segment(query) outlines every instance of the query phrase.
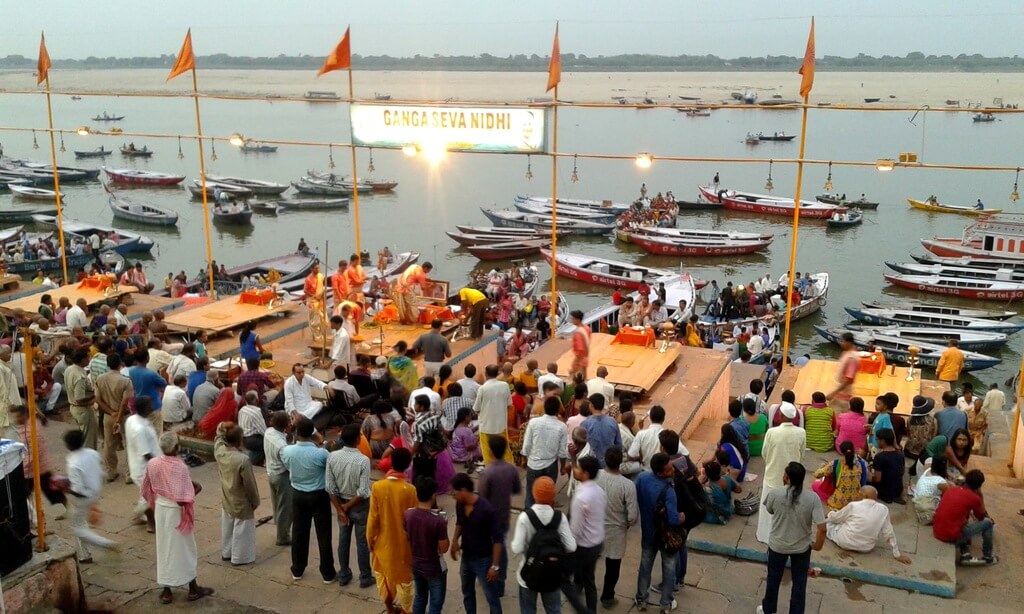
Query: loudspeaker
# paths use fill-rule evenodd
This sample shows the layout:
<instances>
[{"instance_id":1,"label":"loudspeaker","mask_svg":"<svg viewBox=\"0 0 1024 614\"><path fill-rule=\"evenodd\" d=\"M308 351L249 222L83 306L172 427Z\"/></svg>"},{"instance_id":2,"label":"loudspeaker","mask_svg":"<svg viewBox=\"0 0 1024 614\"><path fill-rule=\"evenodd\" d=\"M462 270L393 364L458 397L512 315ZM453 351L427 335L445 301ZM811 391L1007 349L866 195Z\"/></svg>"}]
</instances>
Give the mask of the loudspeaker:
<instances>
[{"instance_id":1,"label":"loudspeaker","mask_svg":"<svg viewBox=\"0 0 1024 614\"><path fill-rule=\"evenodd\" d=\"M32 544L26 496L28 491L23 468L20 463L14 470L0 480L0 576L5 576L31 559L32 555Z\"/></svg>"}]
</instances>

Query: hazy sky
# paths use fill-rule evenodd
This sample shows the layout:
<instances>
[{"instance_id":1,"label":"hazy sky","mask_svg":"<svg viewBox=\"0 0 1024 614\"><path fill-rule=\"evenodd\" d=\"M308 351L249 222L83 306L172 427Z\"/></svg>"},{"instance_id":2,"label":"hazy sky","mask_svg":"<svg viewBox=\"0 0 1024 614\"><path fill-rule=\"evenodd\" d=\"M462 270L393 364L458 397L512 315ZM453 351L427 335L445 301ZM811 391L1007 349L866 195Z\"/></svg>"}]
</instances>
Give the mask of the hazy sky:
<instances>
[{"instance_id":1,"label":"hazy sky","mask_svg":"<svg viewBox=\"0 0 1024 614\"><path fill-rule=\"evenodd\" d=\"M52 58L83 58L89 56L147 56L178 52L185 30L192 26L196 54L226 53L236 55L327 54L350 23L353 29L353 53L401 55L549 54L555 20L561 20L561 51L597 55L626 53L677 54L713 54L723 57L775 55L802 55L811 14L816 15L818 55L904 55L912 50L932 54L1014 55L1021 52L1020 34L1024 29L1024 3L1019 0L787 0L779 3L762 0L477 0L173 0L0 0L0 55L36 56L39 32L45 28Z\"/></svg>"}]
</instances>

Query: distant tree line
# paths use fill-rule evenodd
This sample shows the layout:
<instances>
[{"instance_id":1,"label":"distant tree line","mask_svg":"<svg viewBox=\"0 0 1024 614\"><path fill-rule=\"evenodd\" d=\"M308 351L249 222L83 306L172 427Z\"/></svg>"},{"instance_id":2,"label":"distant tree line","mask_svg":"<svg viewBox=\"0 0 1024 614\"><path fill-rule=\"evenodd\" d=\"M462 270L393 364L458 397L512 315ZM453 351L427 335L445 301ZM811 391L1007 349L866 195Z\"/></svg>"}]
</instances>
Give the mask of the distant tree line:
<instances>
[{"instance_id":1,"label":"distant tree line","mask_svg":"<svg viewBox=\"0 0 1024 614\"><path fill-rule=\"evenodd\" d=\"M639 54L601 56L567 53L562 55L563 71L596 72L606 71L623 72L766 71L790 71L799 66L802 58L787 56L742 57L727 59L712 55L690 55L670 56ZM913 52L901 57L886 55L879 57L860 54L854 57L826 56L817 59L816 68L820 71L884 71L1005 72L1024 70L1024 61L1020 56L1006 57L986 57L979 54L933 55ZM475 56L416 55L411 57L373 56L353 55L353 65L360 70L483 71L546 71L548 62L547 56L518 54L501 57L485 53ZM216 54L198 57L197 65L207 69L318 69L325 58L310 55L258 57ZM84 59L59 59L52 62L55 68L80 69L170 68L175 60L171 54L152 57L88 57ZM0 69L33 69L37 59L16 55L0 58Z\"/></svg>"}]
</instances>

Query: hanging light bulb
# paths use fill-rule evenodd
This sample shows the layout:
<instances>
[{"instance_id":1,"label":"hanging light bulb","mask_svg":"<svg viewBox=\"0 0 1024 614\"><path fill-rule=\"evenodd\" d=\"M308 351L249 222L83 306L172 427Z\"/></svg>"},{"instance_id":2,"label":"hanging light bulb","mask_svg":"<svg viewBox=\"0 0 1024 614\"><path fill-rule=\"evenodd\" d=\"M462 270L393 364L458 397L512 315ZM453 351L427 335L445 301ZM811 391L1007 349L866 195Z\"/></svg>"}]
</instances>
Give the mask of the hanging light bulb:
<instances>
[{"instance_id":1,"label":"hanging light bulb","mask_svg":"<svg viewBox=\"0 0 1024 614\"><path fill-rule=\"evenodd\" d=\"M372 173L375 171L375 167L373 161L373 153L372 148L369 148L369 156L368 173Z\"/></svg>"},{"instance_id":2,"label":"hanging light bulb","mask_svg":"<svg viewBox=\"0 0 1024 614\"><path fill-rule=\"evenodd\" d=\"M1015 179L1014 183L1013 190L1009 198L1012 202L1016 202L1021 198L1018 192L1018 188L1019 174L1021 169L1018 167L1016 171Z\"/></svg>"},{"instance_id":3,"label":"hanging light bulb","mask_svg":"<svg viewBox=\"0 0 1024 614\"><path fill-rule=\"evenodd\" d=\"M332 169L336 166L333 160L333 145L329 143L329 158L328 167Z\"/></svg>"},{"instance_id":4,"label":"hanging light bulb","mask_svg":"<svg viewBox=\"0 0 1024 614\"><path fill-rule=\"evenodd\" d=\"M32 132L33 136L33 149L39 149L39 147L36 136L36 132L33 128Z\"/></svg>"},{"instance_id":5,"label":"hanging light bulb","mask_svg":"<svg viewBox=\"0 0 1024 614\"><path fill-rule=\"evenodd\" d=\"M572 173L570 179L573 184L578 183L579 179L578 169L577 162L577 155L574 155L574 163Z\"/></svg>"},{"instance_id":6,"label":"hanging light bulb","mask_svg":"<svg viewBox=\"0 0 1024 614\"><path fill-rule=\"evenodd\" d=\"M771 192L774 188L772 177L772 170L773 160L769 160L769 172L768 177L764 186L767 191Z\"/></svg>"},{"instance_id":7,"label":"hanging light bulb","mask_svg":"<svg viewBox=\"0 0 1024 614\"><path fill-rule=\"evenodd\" d=\"M216 153L215 144L215 139L211 138L211 157L210 159L215 162L218 158Z\"/></svg>"},{"instance_id":8,"label":"hanging light bulb","mask_svg":"<svg viewBox=\"0 0 1024 614\"><path fill-rule=\"evenodd\" d=\"M177 156L179 160L184 159L184 156L181 145L181 136L178 136L178 152Z\"/></svg>"},{"instance_id":9,"label":"hanging light bulb","mask_svg":"<svg viewBox=\"0 0 1024 614\"><path fill-rule=\"evenodd\" d=\"M643 170L649 169L653 163L653 158L652 154L646 152L642 152L635 157L635 165L639 168Z\"/></svg>"},{"instance_id":10,"label":"hanging light bulb","mask_svg":"<svg viewBox=\"0 0 1024 614\"><path fill-rule=\"evenodd\" d=\"M828 164L828 173L825 184L824 183L824 188L826 192L830 192L833 190L832 175L832 163L831 160Z\"/></svg>"},{"instance_id":11,"label":"hanging light bulb","mask_svg":"<svg viewBox=\"0 0 1024 614\"><path fill-rule=\"evenodd\" d=\"M529 154L527 157L528 163L526 172L525 176L527 180L532 180L533 177L532 168L531 156Z\"/></svg>"},{"instance_id":12,"label":"hanging light bulb","mask_svg":"<svg viewBox=\"0 0 1024 614\"><path fill-rule=\"evenodd\" d=\"M59 151L63 153L64 152L66 152L66 150L63 139L63 131L59 131L60 137L60 146Z\"/></svg>"}]
</instances>

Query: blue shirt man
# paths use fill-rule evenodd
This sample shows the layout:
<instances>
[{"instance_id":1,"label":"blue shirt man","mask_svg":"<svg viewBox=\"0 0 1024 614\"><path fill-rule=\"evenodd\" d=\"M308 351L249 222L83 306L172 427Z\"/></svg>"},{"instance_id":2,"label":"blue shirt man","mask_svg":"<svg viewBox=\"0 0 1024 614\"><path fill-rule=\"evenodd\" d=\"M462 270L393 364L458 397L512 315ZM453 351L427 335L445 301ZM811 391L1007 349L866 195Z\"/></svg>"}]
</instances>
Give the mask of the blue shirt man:
<instances>
[{"instance_id":1,"label":"blue shirt man","mask_svg":"<svg viewBox=\"0 0 1024 614\"><path fill-rule=\"evenodd\" d=\"M152 400L154 411L160 411L162 404L162 392L167 385L166 380L155 371L144 366L134 366L129 369L128 376L131 381L136 396L149 396ZM146 353L147 358L143 364L148 363L148 352Z\"/></svg>"},{"instance_id":2,"label":"blue shirt man","mask_svg":"<svg viewBox=\"0 0 1024 614\"><path fill-rule=\"evenodd\" d=\"M294 444L286 446L281 453L282 462L288 468L291 484L294 489L304 492L313 492L326 489L326 483L325 479L327 460L330 454L327 450L318 447L310 441L299 441Z\"/></svg>"},{"instance_id":3,"label":"blue shirt man","mask_svg":"<svg viewBox=\"0 0 1024 614\"><path fill-rule=\"evenodd\" d=\"M591 416L586 418L581 424L582 428L587 431L587 441L601 468L605 467L604 459L606 451L613 446L622 446L621 433L615 420L605 414L604 409L606 398L601 394L593 394L588 399L594 412Z\"/></svg>"},{"instance_id":4,"label":"blue shirt man","mask_svg":"<svg viewBox=\"0 0 1024 614\"><path fill-rule=\"evenodd\" d=\"M643 548L657 548L659 544L657 537L657 520L654 515L663 492L665 496L665 506L668 523L672 526L679 526L681 522L678 516L677 500L673 483L674 468L671 464L668 456L663 454L656 454L652 461L652 470L641 473L636 482L637 494L637 500L640 514L642 537L641 544ZM660 467L653 461L659 457L663 457Z\"/></svg>"}]
</instances>

